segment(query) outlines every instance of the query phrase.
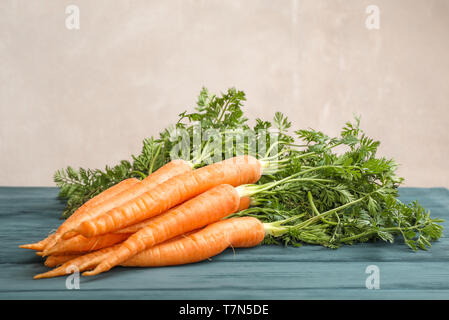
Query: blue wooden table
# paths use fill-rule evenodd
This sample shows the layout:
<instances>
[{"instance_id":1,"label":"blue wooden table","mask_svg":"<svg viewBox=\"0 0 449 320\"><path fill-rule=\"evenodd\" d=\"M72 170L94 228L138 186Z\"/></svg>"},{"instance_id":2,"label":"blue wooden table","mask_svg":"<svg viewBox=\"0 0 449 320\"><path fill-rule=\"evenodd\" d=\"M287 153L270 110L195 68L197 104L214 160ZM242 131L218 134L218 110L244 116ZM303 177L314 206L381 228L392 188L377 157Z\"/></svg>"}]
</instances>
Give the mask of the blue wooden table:
<instances>
[{"instance_id":1,"label":"blue wooden table","mask_svg":"<svg viewBox=\"0 0 449 320\"><path fill-rule=\"evenodd\" d=\"M65 205L56 198L57 188L22 188L0 187L0 299L449 299L449 240L445 234L429 251L413 252L402 243L388 244L383 242L359 244L334 250L316 246L304 246L300 248L269 246L261 246L256 248L229 250L211 260L191 265L159 268L116 268L107 273L94 277L81 277L79 290L66 288L66 277L37 280L32 279L33 275L46 271L41 258L35 255L32 251L18 248L19 244L37 241L62 222L58 219ZM401 188L400 192L402 201L419 200L424 207L431 210L433 216L449 220L449 190L442 188L421 189L417 188ZM370 274L366 272L369 265L379 270L379 289L366 289L366 281ZM444 222L445 230L449 230L449 222Z\"/></svg>"}]
</instances>

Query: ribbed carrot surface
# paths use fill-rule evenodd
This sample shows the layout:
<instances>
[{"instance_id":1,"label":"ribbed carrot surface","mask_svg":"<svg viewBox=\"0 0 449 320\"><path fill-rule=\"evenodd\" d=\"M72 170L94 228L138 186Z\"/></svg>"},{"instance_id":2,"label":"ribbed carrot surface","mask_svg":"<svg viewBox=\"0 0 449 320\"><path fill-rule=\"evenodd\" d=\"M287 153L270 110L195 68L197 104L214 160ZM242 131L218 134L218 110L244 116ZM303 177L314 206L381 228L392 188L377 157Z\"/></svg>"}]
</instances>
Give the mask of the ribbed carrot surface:
<instances>
[{"instance_id":1,"label":"ribbed carrot surface","mask_svg":"<svg viewBox=\"0 0 449 320\"><path fill-rule=\"evenodd\" d=\"M210 258L220 253L229 247L252 247L261 243L265 235L263 224L258 219L251 217L243 217L239 218L232 218L220 221L212 224L199 231L184 237L168 241L154 247L147 249L124 262L120 265L130 267L154 267L185 264L197 262Z\"/></svg>"},{"instance_id":2,"label":"ribbed carrot surface","mask_svg":"<svg viewBox=\"0 0 449 320\"><path fill-rule=\"evenodd\" d=\"M150 218L141 222L119 230L114 232L115 233L134 233L138 231L151 224L152 223L154 218ZM245 210L245 209L249 208L250 204L250 197L241 197L239 207L237 211ZM169 209L172 210L174 209Z\"/></svg>"},{"instance_id":3,"label":"ribbed carrot surface","mask_svg":"<svg viewBox=\"0 0 449 320\"><path fill-rule=\"evenodd\" d=\"M250 156L239 156L209 165L193 171L182 174L172 178L161 184L150 192L147 192L123 205L108 212L108 213L84 222L74 230L87 237L90 237L115 231L162 213L173 207L210 189L221 184L228 184L235 186L257 182L261 176L262 172L262 168L260 162L256 159Z\"/></svg>"},{"instance_id":4,"label":"ribbed carrot surface","mask_svg":"<svg viewBox=\"0 0 449 320\"><path fill-rule=\"evenodd\" d=\"M144 250L158 244L177 236L202 227L219 220L237 211L240 203L240 196L234 187L230 185L224 184L215 187L185 202L174 209L153 218L150 224L132 235L120 245L118 249L111 252L100 265L97 266L94 271L85 273L85 275L94 275L108 270Z\"/></svg>"},{"instance_id":5,"label":"ribbed carrot surface","mask_svg":"<svg viewBox=\"0 0 449 320\"><path fill-rule=\"evenodd\" d=\"M155 218L156 217L153 217L132 225L121 229L113 232L116 233L120 233L118 234L125 233L135 233L140 230L147 226L152 224ZM163 214L167 213L177 208L178 206L175 207L170 209L164 213Z\"/></svg>"},{"instance_id":6,"label":"ribbed carrot surface","mask_svg":"<svg viewBox=\"0 0 449 320\"><path fill-rule=\"evenodd\" d=\"M52 268L60 265L68 261L76 258L80 256L80 254L73 254L69 255L55 255L47 257L47 258L44 263L45 266Z\"/></svg>"},{"instance_id":7,"label":"ribbed carrot surface","mask_svg":"<svg viewBox=\"0 0 449 320\"><path fill-rule=\"evenodd\" d=\"M44 256L59 254L86 252L93 251L114 245L123 241L127 239L131 234L124 233L118 234L107 234L95 237L87 238L81 235L76 236L66 240L62 239L52 247L48 249L44 250Z\"/></svg>"}]
</instances>

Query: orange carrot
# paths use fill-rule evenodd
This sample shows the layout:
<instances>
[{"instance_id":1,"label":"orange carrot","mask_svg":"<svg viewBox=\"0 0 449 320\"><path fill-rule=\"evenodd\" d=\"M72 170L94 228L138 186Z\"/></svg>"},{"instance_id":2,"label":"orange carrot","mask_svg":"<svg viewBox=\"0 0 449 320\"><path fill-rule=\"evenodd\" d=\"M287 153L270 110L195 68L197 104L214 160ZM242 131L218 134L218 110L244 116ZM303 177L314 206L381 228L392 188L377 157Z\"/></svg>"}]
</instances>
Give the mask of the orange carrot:
<instances>
[{"instance_id":1,"label":"orange carrot","mask_svg":"<svg viewBox=\"0 0 449 320\"><path fill-rule=\"evenodd\" d=\"M105 248L83 255L77 257L73 259L66 262L57 268L41 274L34 276L34 279L49 278L53 277L62 276L74 272L74 269L78 269L80 271L87 270L93 266L97 265L102 259L105 255L116 248L116 245L111 247Z\"/></svg>"},{"instance_id":2,"label":"orange carrot","mask_svg":"<svg viewBox=\"0 0 449 320\"><path fill-rule=\"evenodd\" d=\"M130 178L124 180L102 192L85 203L70 216L63 224L58 228L57 233L60 233L69 228L73 224L79 223L79 220L82 220L85 214L93 208L104 203L113 198L117 195L140 183L138 179L134 178Z\"/></svg>"},{"instance_id":3,"label":"orange carrot","mask_svg":"<svg viewBox=\"0 0 449 320\"><path fill-rule=\"evenodd\" d=\"M261 162L250 156L239 156L209 165L196 170L179 175L166 181L150 192L145 193L129 202L98 217L84 222L74 230L87 237L90 237L115 231L160 214L175 206L196 196L212 188L221 184L228 184L235 186L257 182L261 176L262 170L262 166Z\"/></svg>"},{"instance_id":4,"label":"orange carrot","mask_svg":"<svg viewBox=\"0 0 449 320\"><path fill-rule=\"evenodd\" d=\"M96 250L111 246L115 244L119 243L127 239L131 234L124 233L118 234L107 234L95 237L90 238L86 238L81 235L76 236L71 238L67 240L61 240L50 248L44 250L43 255L46 256L58 254L63 254L95 251Z\"/></svg>"},{"instance_id":5,"label":"orange carrot","mask_svg":"<svg viewBox=\"0 0 449 320\"><path fill-rule=\"evenodd\" d=\"M150 218L141 222L119 230L114 232L115 233L134 233L153 223L154 218ZM237 211L241 211L249 208L250 204L251 198L247 196L240 198L240 202L239 207ZM172 210L174 209L169 209Z\"/></svg>"},{"instance_id":6,"label":"orange carrot","mask_svg":"<svg viewBox=\"0 0 449 320\"><path fill-rule=\"evenodd\" d=\"M121 263L121 266L134 267L153 267L186 264L201 261L216 255L220 253L229 247L252 247L261 243L265 236L264 225L258 219L251 217L242 217L240 218L232 218L224 220L211 224L203 229L187 236L165 242L157 246L145 250L126 261Z\"/></svg>"},{"instance_id":7,"label":"orange carrot","mask_svg":"<svg viewBox=\"0 0 449 320\"><path fill-rule=\"evenodd\" d=\"M239 207L237 211L241 211L249 208L251 199L249 196L245 196L240 198L240 202Z\"/></svg>"},{"instance_id":8,"label":"orange carrot","mask_svg":"<svg viewBox=\"0 0 449 320\"><path fill-rule=\"evenodd\" d=\"M40 251L44 250L45 248L53 246L59 239L62 234L65 230L69 230L76 226L89 210L109 200L118 194L138 183L139 183L139 180L134 178L129 178L109 188L91 199L84 204L77 210L59 227L57 231L48 237L34 244L28 244L19 246L19 247L28 249L32 249Z\"/></svg>"},{"instance_id":9,"label":"orange carrot","mask_svg":"<svg viewBox=\"0 0 449 320\"><path fill-rule=\"evenodd\" d=\"M76 224L72 224L69 226L65 226L64 230L60 230L61 233L66 233L63 237L65 240L78 234L73 232L68 232L83 222L88 220L93 219L106 213L110 210L122 205L145 193L150 191L155 187L171 178L184 173L192 171L192 163L179 159L176 160L173 160L151 174L139 183L129 188L118 194L109 201L103 203L90 209L81 219L78 219Z\"/></svg>"},{"instance_id":10,"label":"orange carrot","mask_svg":"<svg viewBox=\"0 0 449 320\"><path fill-rule=\"evenodd\" d=\"M50 256L45 260L44 265L52 268L60 265L68 261L76 258L79 257L79 254L72 254L70 255L56 255Z\"/></svg>"},{"instance_id":11,"label":"orange carrot","mask_svg":"<svg viewBox=\"0 0 449 320\"><path fill-rule=\"evenodd\" d=\"M153 218L150 224L129 237L118 249L112 252L92 271L84 273L86 275L94 275L106 271L128 259L139 252L177 236L202 227L211 223L219 220L237 211L240 203L240 196L236 189L230 185L224 184L215 187L207 191L169 211Z\"/></svg>"},{"instance_id":12,"label":"orange carrot","mask_svg":"<svg viewBox=\"0 0 449 320\"><path fill-rule=\"evenodd\" d=\"M19 245L20 248L28 249L40 251L44 250L47 244L55 235L54 233L53 233L46 238L36 243L29 244Z\"/></svg>"},{"instance_id":13,"label":"orange carrot","mask_svg":"<svg viewBox=\"0 0 449 320\"><path fill-rule=\"evenodd\" d=\"M131 234L135 233L153 223L155 217L153 217L132 225L113 232L114 233L122 234L123 233L131 233ZM163 213L163 214L167 213L179 207L177 206L173 208Z\"/></svg>"}]
</instances>

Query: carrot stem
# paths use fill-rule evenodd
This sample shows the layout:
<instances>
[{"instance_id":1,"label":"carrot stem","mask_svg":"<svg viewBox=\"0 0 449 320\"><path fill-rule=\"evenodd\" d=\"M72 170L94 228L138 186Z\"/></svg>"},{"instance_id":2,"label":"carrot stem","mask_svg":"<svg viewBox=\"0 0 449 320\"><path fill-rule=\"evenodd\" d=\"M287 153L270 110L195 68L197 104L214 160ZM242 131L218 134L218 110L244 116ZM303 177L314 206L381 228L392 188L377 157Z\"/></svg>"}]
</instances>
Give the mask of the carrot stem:
<instances>
[{"instance_id":1,"label":"carrot stem","mask_svg":"<svg viewBox=\"0 0 449 320\"><path fill-rule=\"evenodd\" d=\"M289 225L285 226L284 224L290 221L290 218L270 223L265 223L264 226L267 234L275 237L279 237L292 230L296 231L304 228L328 215L332 214L344 209L361 202L371 195L371 193L358 199L352 201L340 206L314 216L304 221L294 225ZM373 192L374 193L381 191L380 189Z\"/></svg>"}]
</instances>

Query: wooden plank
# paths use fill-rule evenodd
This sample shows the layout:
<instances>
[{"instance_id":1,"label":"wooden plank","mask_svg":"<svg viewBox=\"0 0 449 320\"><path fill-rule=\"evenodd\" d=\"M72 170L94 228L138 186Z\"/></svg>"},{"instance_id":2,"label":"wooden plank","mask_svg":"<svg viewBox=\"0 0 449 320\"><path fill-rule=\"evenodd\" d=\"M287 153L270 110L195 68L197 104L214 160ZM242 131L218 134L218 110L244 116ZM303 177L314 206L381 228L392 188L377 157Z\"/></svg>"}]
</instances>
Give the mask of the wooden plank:
<instances>
[{"instance_id":1,"label":"wooden plank","mask_svg":"<svg viewBox=\"0 0 449 320\"><path fill-rule=\"evenodd\" d=\"M163 299L178 292L178 299L198 299L204 297L204 292L209 292L211 299L226 298L255 299L269 298L280 299L328 298L358 299L360 292L367 291L362 295L380 298L384 295L398 299L410 298L409 292L414 292L413 297L424 299L445 299L449 290L449 275L446 262L428 264L424 263L407 264L400 262L379 263L378 261L352 262L269 262L223 262L217 263L204 262L190 265L164 268L134 268L130 269L118 268L94 278L80 277L80 289L85 297L94 297L90 292L129 292L129 299L139 298L142 294ZM8 294L12 297L26 297L27 292L34 297L36 292L41 292L41 297L47 298L50 291L59 292L59 299L73 298L73 290L65 290L66 277L30 281L31 276L39 271L40 267L34 263L19 267L15 264L2 265L0 277L1 288L0 293ZM380 290L368 290L364 284L368 276L365 272L367 265L378 265L380 272ZM312 291L316 296L308 296Z\"/></svg>"}]
</instances>

